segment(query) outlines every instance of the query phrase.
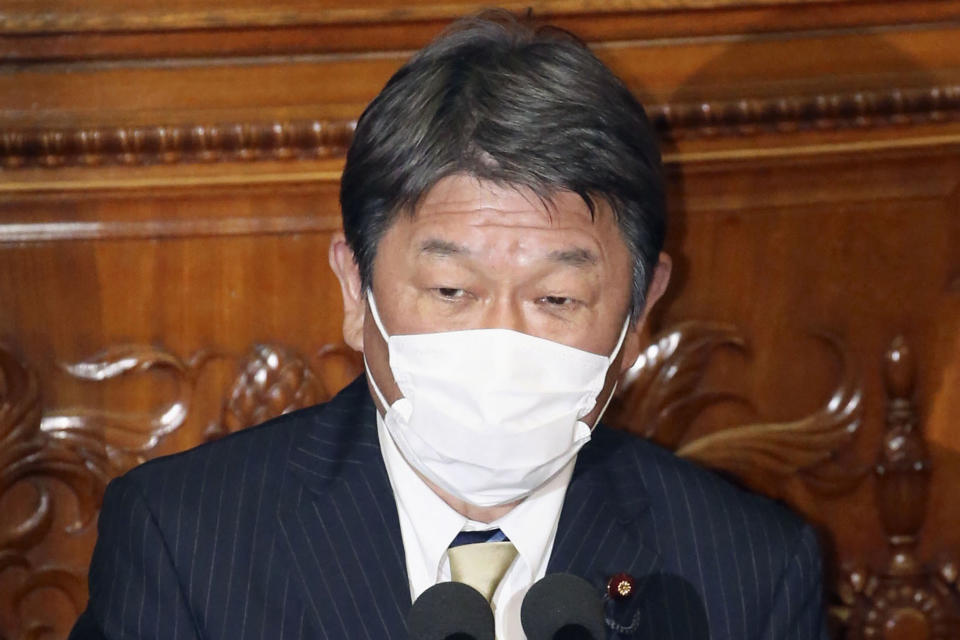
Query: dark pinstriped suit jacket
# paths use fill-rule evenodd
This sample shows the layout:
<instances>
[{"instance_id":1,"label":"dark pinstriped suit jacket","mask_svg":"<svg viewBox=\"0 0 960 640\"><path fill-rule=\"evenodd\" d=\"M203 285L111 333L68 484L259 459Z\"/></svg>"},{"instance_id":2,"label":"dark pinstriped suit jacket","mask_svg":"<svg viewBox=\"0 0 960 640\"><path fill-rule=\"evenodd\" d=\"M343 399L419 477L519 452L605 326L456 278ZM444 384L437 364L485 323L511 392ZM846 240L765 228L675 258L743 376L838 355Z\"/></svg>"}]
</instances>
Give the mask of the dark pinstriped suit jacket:
<instances>
[{"instance_id":1,"label":"dark pinstriped suit jacket","mask_svg":"<svg viewBox=\"0 0 960 640\"><path fill-rule=\"evenodd\" d=\"M362 376L328 404L292 413L206 446L145 464L109 484L99 522L99 537L90 568L90 602L70 638L230 639L406 639L405 619L411 603L396 507L377 443L374 409ZM623 602L606 602L609 638L752 640L824 638L818 548L811 529L770 501L743 492L714 475L640 439L601 427L579 455L563 509L548 572L574 572L602 588L613 573L628 572L638 579L635 595Z\"/></svg>"}]
</instances>

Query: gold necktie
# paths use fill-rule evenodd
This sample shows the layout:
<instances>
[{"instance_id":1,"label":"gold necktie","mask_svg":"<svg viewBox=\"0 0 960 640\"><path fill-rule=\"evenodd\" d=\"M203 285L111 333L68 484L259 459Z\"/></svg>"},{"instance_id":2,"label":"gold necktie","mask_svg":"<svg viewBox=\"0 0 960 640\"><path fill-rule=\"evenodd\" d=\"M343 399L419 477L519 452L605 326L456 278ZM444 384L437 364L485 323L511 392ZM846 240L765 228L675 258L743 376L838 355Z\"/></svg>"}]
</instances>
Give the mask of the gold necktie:
<instances>
[{"instance_id":1,"label":"gold necktie","mask_svg":"<svg viewBox=\"0 0 960 640\"><path fill-rule=\"evenodd\" d=\"M481 593L489 602L505 573L517 555L517 551L512 542L505 541L501 542L489 542L461 545L448 549L452 580L467 584Z\"/></svg>"}]
</instances>

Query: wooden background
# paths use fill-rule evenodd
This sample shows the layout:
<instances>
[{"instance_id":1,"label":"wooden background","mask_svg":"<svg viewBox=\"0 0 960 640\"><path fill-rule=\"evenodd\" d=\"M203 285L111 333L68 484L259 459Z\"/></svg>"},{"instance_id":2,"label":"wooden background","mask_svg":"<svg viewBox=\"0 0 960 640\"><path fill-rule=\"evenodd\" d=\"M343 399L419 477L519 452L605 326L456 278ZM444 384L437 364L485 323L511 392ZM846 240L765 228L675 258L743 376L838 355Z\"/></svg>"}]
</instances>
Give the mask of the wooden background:
<instances>
[{"instance_id":1,"label":"wooden background","mask_svg":"<svg viewBox=\"0 0 960 640\"><path fill-rule=\"evenodd\" d=\"M336 182L355 118L397 67L452 19L482 6L465 0L390 2L383 0L165 0L0 0L0 638L63 638L86 598L85 574L104 482L143 460L198 444L290 408L323 400L359 371L358 359L341 345L339 294L326 260L328 237L339 225ZM610 419L787 501L819 526L828 564L828 602L837 638L957 638L960 451L960 2L682 0L504 2L504 6L576 31L641 96L661 135L670 184L669 250L676 265L674 280L651 325L651 346L631 372Z\"/></svg>"}]
</instances>

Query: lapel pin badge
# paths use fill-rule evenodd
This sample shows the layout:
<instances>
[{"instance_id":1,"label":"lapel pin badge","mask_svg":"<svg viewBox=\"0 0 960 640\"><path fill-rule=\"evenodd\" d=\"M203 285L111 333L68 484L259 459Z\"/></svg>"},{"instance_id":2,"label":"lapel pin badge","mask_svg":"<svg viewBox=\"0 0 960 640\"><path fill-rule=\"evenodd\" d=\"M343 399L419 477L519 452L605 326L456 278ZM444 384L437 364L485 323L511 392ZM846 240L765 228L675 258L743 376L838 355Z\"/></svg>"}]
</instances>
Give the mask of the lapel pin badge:
<instances>
[{"instance_id":1,"label":"lapel pin badge","mask_svg":"<svg viewBox=\"0 0 960 640\"><path fill-rule=\"evenodd\" d=\"M627 573L620 572L610 577L607 584L607 595L614 600L624 600L628 598L633 594L635 587L635 580L633 576Z\"/></svg>"}]
</instances>

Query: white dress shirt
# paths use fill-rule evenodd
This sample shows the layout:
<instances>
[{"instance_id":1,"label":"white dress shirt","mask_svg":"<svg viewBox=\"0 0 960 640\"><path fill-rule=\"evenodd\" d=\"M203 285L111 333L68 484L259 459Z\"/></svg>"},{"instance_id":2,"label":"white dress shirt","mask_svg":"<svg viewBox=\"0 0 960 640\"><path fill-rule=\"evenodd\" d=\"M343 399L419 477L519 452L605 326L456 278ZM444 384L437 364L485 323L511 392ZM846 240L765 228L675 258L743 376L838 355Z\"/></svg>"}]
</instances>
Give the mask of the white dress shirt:
<instances>
[{"instance_id":1,"label":"white dress shirt","mask_svg":"<svg viewBox=\"0 0 960 640\"><path fill-rule=\"evenodd\" d=\"M457 534L463 530L501 529L518 550L517 557L508 569L493 597L497 638L501 640L521 640L525 638L520 621L521 603L529 587L545 575L555 536L565 493L573 471L575 457L557 474L504 516L490 523L472 521L456 511L440 498L413 470L394 443L378 412L377 421L379 443L397 506L412 602L428 588L440 582L451 580L447 549Z\"/></svg>"}]
</instances>

